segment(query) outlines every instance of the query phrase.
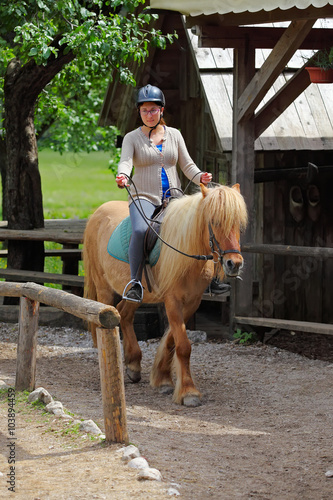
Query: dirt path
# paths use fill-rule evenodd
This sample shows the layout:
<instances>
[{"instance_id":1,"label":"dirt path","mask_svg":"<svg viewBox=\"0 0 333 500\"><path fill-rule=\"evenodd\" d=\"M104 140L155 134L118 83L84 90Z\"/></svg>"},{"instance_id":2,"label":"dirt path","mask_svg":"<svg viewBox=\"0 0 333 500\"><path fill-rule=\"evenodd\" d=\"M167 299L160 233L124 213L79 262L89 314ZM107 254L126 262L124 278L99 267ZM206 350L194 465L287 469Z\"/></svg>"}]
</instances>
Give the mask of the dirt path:
<instances>
[{"instance_id":1,"label":"dirt path","mask_svg":"<svg viewBox=\"0 0 333 500\"><path fill-rule=\"evenodd\" d=\"M18 469L16 498L35 499L71 498L141 499L170 498L166 492L171 483L177 483L181 498L193 500L212 499L225 500L242 499L331 500L333 496L333 480L324 474L333 468L332 432L333 424L333 361L311 360L275 347L258 345L247 347L226 343L204 343L193 346L192 367L198 386L203 393L203 407L187 408L174 405L168 396L159 395L149 385L149 373L157 342L143 343L143 380L135 386L126 381L126 395L130 441L137 445L150 466L161 470L163 483L137 481L136 474L121 462L114 446L104 447L87 439L58 432L59 422L32 419L31 413L21 414L18 423ZM99 383L97 350L92 349L87 332L71 329L54 329L40 328L37 370L37 385L43 386L69 410L83 418L92 419L102 428L103 424ZM1 353L0 379L11 380L15 375L15 337L17 329L11 325L2 325L0 329ZM5 473L6 457L1 456L0 471ZM2 404L1 432L3 432L4 404ZM4 477L0 478L0 488L3 488Z\"/></svg>"}]
</instances>

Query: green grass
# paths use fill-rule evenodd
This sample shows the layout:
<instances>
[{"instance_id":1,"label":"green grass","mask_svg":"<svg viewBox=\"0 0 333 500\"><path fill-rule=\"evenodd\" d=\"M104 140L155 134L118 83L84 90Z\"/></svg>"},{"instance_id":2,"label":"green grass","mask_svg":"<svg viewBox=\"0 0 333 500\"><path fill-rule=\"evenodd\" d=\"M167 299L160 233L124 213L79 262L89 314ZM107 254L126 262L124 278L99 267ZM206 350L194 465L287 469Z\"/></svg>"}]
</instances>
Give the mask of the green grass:
<instances>
[{"instance_id":1,"label":"green grass","mask_svg":"<svg viewBox=\"0 0 333 500\"><path fill-rule=\"evenodd\" d=\"M49 150L44 150L39 153L39 167L41 175L44 211L44 219L57 218L86 218L101 204L112 199L127 199L127 190L119 190L116 185L114 177L108 167L109 154L102 152L98 152L87 154L68 153L61 155Z\"/></svg>"},{"instance_id":2,"label":"green grass","mask_svg":"<svg viewBox=\"0 0 333 500\"><path fill-rule=\"evenodd\" d=\"M44 219L80 218L88 218L97 207L109 200L127 200L127 191L118 189L114 176L108 167L109 155L103 152L85 153L78 154L74 153L68 153L61 155L50 150L39 151L39 168L41 176L44 213ZM56 273L62 273L62 262L60 257L47 257L45 261L45 272ZM45 242L45 249L62 248L59 244L51 242ZM6 267L6 259L0 259L0 267ZM81 261L79 274L84 275ZM49 285L56 288L61 288L61 285Z\"/></svg>"}]
</instances>

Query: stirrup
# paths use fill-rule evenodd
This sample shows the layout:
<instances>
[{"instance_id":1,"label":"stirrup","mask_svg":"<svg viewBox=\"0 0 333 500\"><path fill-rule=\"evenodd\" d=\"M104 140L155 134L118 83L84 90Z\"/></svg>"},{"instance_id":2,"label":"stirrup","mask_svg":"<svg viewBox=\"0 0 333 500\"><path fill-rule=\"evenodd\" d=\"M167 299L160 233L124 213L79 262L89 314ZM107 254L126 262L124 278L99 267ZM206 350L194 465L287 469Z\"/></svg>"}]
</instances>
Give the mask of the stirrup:
<instances>
[{"instance_id":1,"label":"stirrup","mask_svg":"<svg viewBox=\"0 0 333 500\"><path fill-rule=\"evenodd\" d=\"M137 303L141 303L143 299L143 287L140 281L134 279L130 280L125 287L123 292L122 299L133 302ZM141 297L140 299L136 299L125 296L129 290L128 291L128 287L133 284L137 284L140 286L141 292Z\"/></svg>"}]
</instances>

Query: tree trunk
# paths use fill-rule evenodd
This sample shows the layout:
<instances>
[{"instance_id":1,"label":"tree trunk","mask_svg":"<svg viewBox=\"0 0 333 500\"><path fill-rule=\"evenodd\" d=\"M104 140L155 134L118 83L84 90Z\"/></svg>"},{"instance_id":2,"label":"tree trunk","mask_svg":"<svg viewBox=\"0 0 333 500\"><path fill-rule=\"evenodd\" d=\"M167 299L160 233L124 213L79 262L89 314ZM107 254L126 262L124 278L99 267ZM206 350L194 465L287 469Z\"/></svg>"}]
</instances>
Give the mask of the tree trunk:
<instances>
[{"instance_id":1,"label":"tree trunk","mask_svg":"<svg viewBox=\"0 0 333 500\"><path fill-rule=\"evenodd\" d=\"M8 227L14 229L30 229L44 227L41 181L38 166L38 157L37 144L34 123L34 115L35 97L33 93L28 92L30 83L28 78L29 74L22 78L22 68L19 60L12 60L8 67L5 84L5 118L7 153L7 169L5 183L5 211L8 222ZM44 264L44 246L42 242L9 241L7 265L9 268L22 269L28 269L42 271Z\"/></svg>"},{"instance_id":2,"label":"tree trunk","mask_svg":"<svg viewBox=\"0 0 333 500\"><path fill-rule=\"evenodd\" d=\"M3 220L7 220L5 205L5 191L4 187L6 183L7 159L6 146L6 142L5 138L1 136L0 139L0 163L1 181L3 189L2 190L3 194L2 199L2 218Z\"/></svg>"},{"instance_id":3,"label":"tree trunk","mask_svg":"<svg viewBox=\"0 0 333 500\"><path fill-rule=\"evenodd\" d=\"M31 229L44 227L41 181L38 165L38 156L37 141L34 123L35 104L40 93L59 71L74 58L73 53L63 54L64 46L59 51L57 58L51 57L46 65L37 65L33 59L22 66L18 59L14 59L9 63L6 74L4 87L5 105L5 118L7 157L7 169L4 189L5 207L9 228L16 229ZM44 242L11 241L8 245L8 267L19 269L42 271L44 266ZM56 39L54 45L58 44Z\"/></svg>"}]
</instances>

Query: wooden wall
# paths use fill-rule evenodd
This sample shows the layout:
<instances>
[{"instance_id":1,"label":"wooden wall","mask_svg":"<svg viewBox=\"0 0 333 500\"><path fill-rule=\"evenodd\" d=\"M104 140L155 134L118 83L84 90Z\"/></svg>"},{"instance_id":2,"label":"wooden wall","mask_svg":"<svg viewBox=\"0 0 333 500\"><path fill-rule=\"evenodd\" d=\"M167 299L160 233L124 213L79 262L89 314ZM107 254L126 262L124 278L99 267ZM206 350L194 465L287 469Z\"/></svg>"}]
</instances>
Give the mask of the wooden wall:
<instances>
[{"instance_id":1,"label":"wooden wall","mask_svg":"<svg viewBox=\"0 0 333 500\"><path fill-rule=\"evenodd\" d=\"M308 197L309 182L292 179L256 184L256 236L257 242L298 246L321 247L333 247L333 198L331 192L333 181L333 173L332 154L328 152L305 152L289 152L281 154L262 154L259 163L271 164L274 168L303 167L310 161L318 166L331 165L332 169L319 170L319 175L309 183L318 187L320 195L319 212L317 220L313 219ZM333 291L333 260L320 260L314 257L285 257L274 255L256 256L255 276L257 295L254 299L254 314L272 317L315 322L333 323L332 295ZM294 186L299 186L303 199L303 213L302 220L296 221L291 214L289 205L290 189Z\"/></svg>"}]
</instances>

